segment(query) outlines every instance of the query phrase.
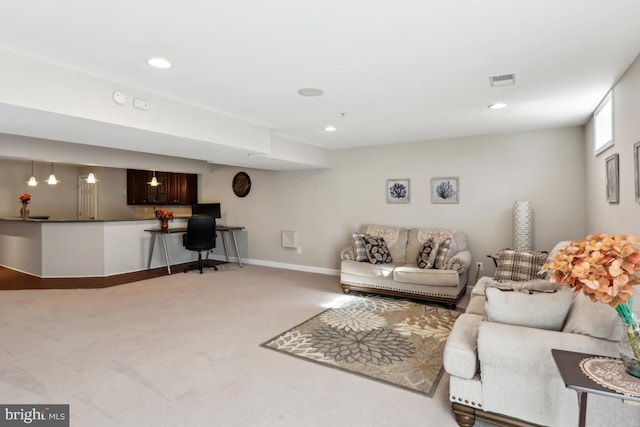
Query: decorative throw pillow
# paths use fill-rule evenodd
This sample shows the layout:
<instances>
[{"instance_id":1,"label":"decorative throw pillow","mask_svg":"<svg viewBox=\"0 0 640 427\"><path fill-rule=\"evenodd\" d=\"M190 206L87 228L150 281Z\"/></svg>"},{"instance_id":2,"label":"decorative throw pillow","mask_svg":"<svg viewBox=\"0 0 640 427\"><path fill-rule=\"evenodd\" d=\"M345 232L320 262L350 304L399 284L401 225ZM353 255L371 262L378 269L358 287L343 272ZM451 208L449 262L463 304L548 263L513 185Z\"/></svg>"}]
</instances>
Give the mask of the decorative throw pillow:
<instances>
[{"instance_id":1,"label":"decorative throw pillow","mask_svg":"<svg viewBox=\"0 0 640 427\"><path fill-rule=\"evenodd\" d=\"M365 246L364 240L366 235L362 233L354 232L352 235L353 244L355 249L355 260L361 262L368 261L367 252Z\"/></svg>"},{"instance_id":2,"label":"decorative throw pillow","mask_svg":"<svg viewBox=\"0 0 640 427\"><path fill-rule=\"evenodd\" d=\"M623 325L615 309L606 304L598 302L593 302L585 295L581 292L578 292L574 300L562 331L572 333L587 335L612 341L620 341L624 332Z\"/></svg>"},{"instance_id":3,"label":"decorative throw pillow","mask_svg":"<svg viewBox=\"0 0 640 427\"><path fill-rule=\"evenodd\" d=\"M450 238L448 238L439 245L435 262L435 269L445 269L448 262L454 256L457 251L456 243Z\"/></svg>"},{"instance_id":4,"label":"decorative throw pillow","mask_svg":"<svg viewBox=\"0 0 640 427\"><path fill-rule=\"evenodd\" d=\"M434 238L429 238L424 244L420 252L417 260L419 268L428 269L433 268L437 254L438 250L438 244Z\"/></svg>"},{"instance_id":5,"label":"decorative throw pillow","mask_svg":"<svg viewBox=\"0 0 640 427\"><path fill-rule=\"evenodd\" d=\"M536 279L547 258L547 252L538 252L509 249L501 249L497 255L497 267L493 279L500 281L509 280L520 281Z\"/></svg>"},{"instance_id":6,"label":"decorative throw pillow","mask_svg":"<svg viewBox=\"0 0 640 427\"><path fill-rule=\"evenodd\" d=\"M384 238L380 237L375 237L366 235L364 239L365 246L369 262L373 264L379 264L388 263L392 262L392 258L386 245Z\"/></svg>"},{"instance_id":7,"label":"decorative throw pillow","mask_svg":"<svg viewBox=\"0 0 640 427\"><path fill-rule=\"evenodd\" d=\"M549 330L560 331L562 328L572 303L574 295L572 291L564 289L553 292L539 292L531 294L513 291L504 291L489 286L485 291L486 300L485 307L485 314L486 320L494 322Z\"/></svg>"}]
</instances>

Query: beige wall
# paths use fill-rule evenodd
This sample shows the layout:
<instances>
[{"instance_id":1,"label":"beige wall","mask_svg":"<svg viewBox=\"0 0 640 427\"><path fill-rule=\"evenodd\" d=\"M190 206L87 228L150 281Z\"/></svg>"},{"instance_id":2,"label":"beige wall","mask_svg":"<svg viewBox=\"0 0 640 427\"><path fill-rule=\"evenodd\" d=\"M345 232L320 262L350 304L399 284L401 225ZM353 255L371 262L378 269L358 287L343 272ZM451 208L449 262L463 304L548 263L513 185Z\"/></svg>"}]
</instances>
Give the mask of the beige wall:
<instances>
[{"instance_id":1,"label":"beige wall","mask_svg":"<svg viewBox=\"0 0 640 427\"><path fill-rule=\"evenodd\" d=\"M31 161L0 158L0 217L18 217L21 204L17 197L26 192L33 196L29 207L31 215L49 215L51 219L76 219L78 206L78 176L85 176L90 172L94 172L99 180L97 184L98 219L115 219L148 218L154 215L153 206L127 206L126 201L126 169L98 167L81 167L76 165L54 164L55 177L61 181L55 187L42 181L35 187L29 187L26 183L31 174ZM34 173L39 181L47 180L51 172L51 163L35 162L34 167ZM171 208L177 216L182 215L187 216L192 212L189 206L176 206Z\"/></svg>"},{"instance_id":2,"label":"beige wall","mask_svg":"<svg viewBox=\"0 0 640 427\"><path fill-rule=\"evenodd\" d=\"M45 182L41 182L35 187L30 187L25 183L31 175L31 161L0 159L0 217L18 217L21 204L18 199L21 194L28 193L33 197L29 207L31 215L48 215L53 219L70 219L77 218L77 204L78 166L54 164L54 171L57 179L61 181L58 185L49 185ZM47 180L51 172L51 163L35 162L34 171L36 178L40 181Z\"/></svg>"},{"instance_id":3,"label":"beige wall","mask_svg":"<svg viewBox=\"0 0 640 427\"><path fill-rule=\"evenodd\" d=\"M530 200L534 204L537 249L548 250L559 240L580 238L584 233L586 220L584 181L584 135L582 126L541 131L493 135L336 151L332 152L331 169L315 171L277 172L245 169L252 178L252 191L246 198L238 198L232 192L231 181L238 168L224 167L202 176L200 184L202 201L218 201L222 203L223 223L247 226L243 250L250 259L279 263L305 265L337 270L339 250L349 243L350 233L364 223L377 223L394 225L448 227L466 231L474 259L485 262L485 275L492 272L486 255L512 244L511 210L514 200ZM460 185L460 203L453 205L430 204L430 178L439 176L458 176ZM390 178L407 178L411 180L411 204L386 204L385 183ZM297 230L302 253L281 247L280 230Z\"/></svg>"},{"instance_id":4,"label":"beige wall","mask_svg":"<svg viewBox=\"0 0 640 427\"><path fill-rule=\"evenodd\" d=\"M640 116L639 112L640 88L640 58L637 58L613 89L614 141L616 145L597 156L593 156L593 120L586 125L586 147L585 160L587 176L587 233L595 232L618 233L640 235L640 207L635 201L633 144L640 141ZM605 159L615 153L619 154L620 190L620 200L618 204L609 204L606 199L605 180Z\"/></svg>"}]
</instances>

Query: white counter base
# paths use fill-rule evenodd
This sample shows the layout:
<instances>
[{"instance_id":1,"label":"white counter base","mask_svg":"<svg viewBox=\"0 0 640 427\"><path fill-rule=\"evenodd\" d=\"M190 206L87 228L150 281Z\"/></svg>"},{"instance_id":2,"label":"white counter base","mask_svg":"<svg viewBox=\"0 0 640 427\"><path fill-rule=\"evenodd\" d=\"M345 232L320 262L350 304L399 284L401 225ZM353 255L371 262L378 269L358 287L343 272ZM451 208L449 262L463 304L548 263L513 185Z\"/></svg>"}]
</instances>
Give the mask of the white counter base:
<instances>
[{"instance_id":1,"label":"white counter base","mask_svg":"<svg viewBox=\"0 0 640 427\"><path fill-rule=\"evenodd\" d=\"M44 278L83 277L102 277L144 270L147 268L151 234L144 229L158 227L158 221L154 219L146 220L116 221L38 221L0 220L0 265L25 273ZM182 233L176 233L167 236L167 248L171 262L175 264L190 262L197 259L197 254L182 247ZM167 266L163 252L156 250L151 259L151 268ZM175 219L169 226L182 227L186 226L186 219Z\"/></svg>"}]
</instances>

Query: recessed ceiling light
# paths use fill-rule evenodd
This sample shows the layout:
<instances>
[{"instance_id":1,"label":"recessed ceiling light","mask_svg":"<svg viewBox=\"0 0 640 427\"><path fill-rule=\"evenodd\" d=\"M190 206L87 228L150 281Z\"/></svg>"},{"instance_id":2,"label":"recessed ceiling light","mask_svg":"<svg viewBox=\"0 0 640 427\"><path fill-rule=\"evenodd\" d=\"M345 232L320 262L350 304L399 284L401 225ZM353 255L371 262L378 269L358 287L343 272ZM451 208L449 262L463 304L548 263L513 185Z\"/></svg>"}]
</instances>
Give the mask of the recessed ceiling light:
<instances>
[{"instance_id":1,"label":"recessed ceiling light","mask_svg":"<svg viewBox=\"0 0 640 427\"><path fill-rule=\"evenodd\" d=\"M147 60L147 63L151 66L152 66L156 68L167 69L172 67L172 63L170 62L166 59L158 57L154 57Z\"/></svg>"},{"instance_id":2,"label":"recessed ceiling light","mask_svg":"<svg viewBox=\"0 0 640 427\"><path fill-rule=\"evenodd\" d=\"M315 88L302 88L297 91L298 94L302 96L309 97L313 97L320 96L325 92L321 89Z\"/></svg>"},{"instance_id":3,"label":"recessed ceiling light","mask_svg":"<svg viewBox=\"0 0 640 427\"><path fill-rule=\"evenodd\" d=\"M327 132L333 132L337 130L338 129L334 126L331 125L327 126L323 129Z\"/></svg>"},{"instance_id":4,"label":"recessed ceiling light","mask_svg":"<svg viewBox=\"0 0 640 427\"><path fill-rule=\"evenodd\" d=\"M496 110L505 108L507 105L506 103L498 102L499 103L495 103L488 106L489 109Z\"/></svg>"}]
</instances>

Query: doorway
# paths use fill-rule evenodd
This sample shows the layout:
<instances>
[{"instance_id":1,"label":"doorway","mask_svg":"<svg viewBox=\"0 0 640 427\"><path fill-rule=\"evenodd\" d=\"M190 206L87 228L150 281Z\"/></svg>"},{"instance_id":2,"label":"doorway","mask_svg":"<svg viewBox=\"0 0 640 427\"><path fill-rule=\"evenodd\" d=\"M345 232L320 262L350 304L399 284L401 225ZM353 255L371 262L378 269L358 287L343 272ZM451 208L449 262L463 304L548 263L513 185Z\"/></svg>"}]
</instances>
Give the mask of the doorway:
<instances>
[{"instance_id":1,"label":"doorway","mask_svg":"<svg viewBox=\"0 0 640 427\"><path fill-rule=\"evenodd\" d=\"M98 219L97 210L97 187L98 183L87 183L87 176L80 176L78 188L79 190L78 199L79 203L78 212L78 220L94 220Z\"/></svg>"}]
</instances>

